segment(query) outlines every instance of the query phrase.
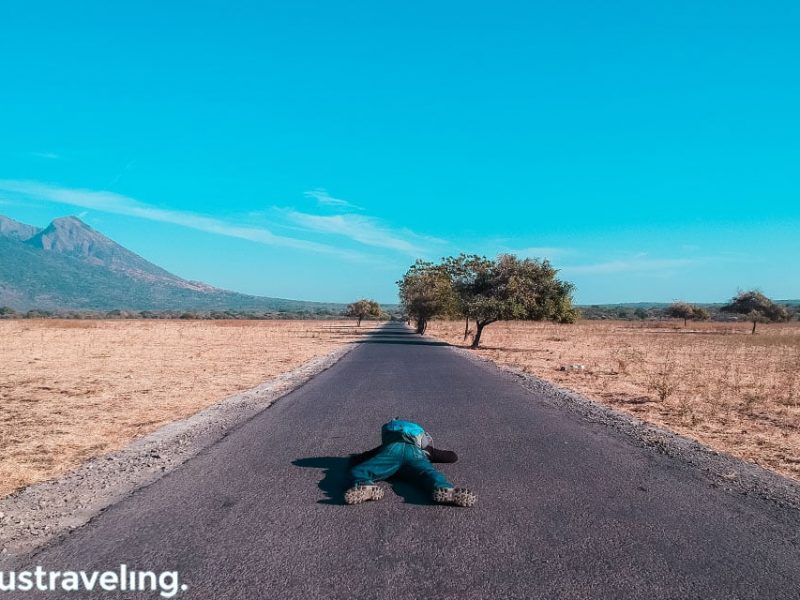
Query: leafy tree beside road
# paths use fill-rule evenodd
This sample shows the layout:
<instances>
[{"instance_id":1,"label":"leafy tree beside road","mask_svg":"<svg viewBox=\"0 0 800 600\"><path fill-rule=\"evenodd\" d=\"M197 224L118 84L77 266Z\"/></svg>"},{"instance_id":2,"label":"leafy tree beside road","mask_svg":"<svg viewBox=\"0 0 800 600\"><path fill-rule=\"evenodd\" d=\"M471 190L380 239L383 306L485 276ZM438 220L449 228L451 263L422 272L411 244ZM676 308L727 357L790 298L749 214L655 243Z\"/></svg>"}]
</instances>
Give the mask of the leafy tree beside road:
<instances>
[{"instance_id":1,"label":"leafy tree beside road","mask_svg":"<svg viewBox=\"0 0 800 600\"><path fill-rule=\"evenodd\" d=\"M366 317L379 318L381 315L380 305L376 301L368 299L360 299L348 305L345 311L345 316L357 318L357 324L360 328L361 321Z\"/></svg>"},{"instance_id":2,"label":"leafy tree beside road","mask_svg":"<svg viewBox=\"0 0 800 600\"><path fill-rule=\"evenodd\" d=\"M416 331L419 335L426 331L428 321L435 316L444 316L453 315L456 311L457 300L451 279L446 268L428 261L417 260L398 283L401 301L405 314L416 322Z\"/></svg>"},{"instance_id":3,"label":"leafy tree beside road","mask_svg":"<svg viewBox=\"0 0 800 600\"><path fill-rule=\"evenodd\" d=\"M470 319L474 318L473 312L477 298L477 289L476 284L479 278L492 267L493 261L477 255L467 255L462 253L456 257L447 257L443 259L443 266L450 278L455 295L457 315L463 316L465 320L464 341L469 336L469 325Z\"/></svg>"},{"instance_id":4,"label":"leafy tree beside road","mask_svg":"<svg viewBox=\"0 0 800 600\"><path fill-rule=\"evenodd\" d=\"M573 307L571 295L575 286L557 278L557 271L547 260L521 259L509 254L501 255L494 261L475 255L463 255L445 258L439 265L424 261L417 261L399 282L401 302L407 314L417 321L417 333L424 333L428 320L435 316L464 318L468 327L469 319L475 319L476 329L471 348L478 348L484 327L500 320L549 320L565 323L575 322L579 312Z\"/></svg>"},{"instance_id":5,"label":"leafy tree beside road","mask_svg":"<svg viewBox=\"0 0 800 600\"><path fill-rule=\"evenodd\" d=\"M757 323L782 322L787 321L792 317L785 306L777 304L757 290L741 291L732 299L730 304L723 306L720 310L723 312L735 313L745 315L748 321L752 321L753 325L751 333L755 333Z\"/></svg>"},{"instance_id":6,"label":"leafy tree beside road","mask_svg":"<svg viewBox=\"0 0 800 600\"><path fill-rule=\"evenodd\" d=\"M572 305L571 295L574 288L573 284L556 279L557 270L546 260L520 259L513 255L500 255L491 267L479 274L471 291L470 311L476 321L476 330L471 348L478 348L484 327L499 320L550 320L562 323L574 323L578 317L578 312Z\"/></svg>"}]
</instances>

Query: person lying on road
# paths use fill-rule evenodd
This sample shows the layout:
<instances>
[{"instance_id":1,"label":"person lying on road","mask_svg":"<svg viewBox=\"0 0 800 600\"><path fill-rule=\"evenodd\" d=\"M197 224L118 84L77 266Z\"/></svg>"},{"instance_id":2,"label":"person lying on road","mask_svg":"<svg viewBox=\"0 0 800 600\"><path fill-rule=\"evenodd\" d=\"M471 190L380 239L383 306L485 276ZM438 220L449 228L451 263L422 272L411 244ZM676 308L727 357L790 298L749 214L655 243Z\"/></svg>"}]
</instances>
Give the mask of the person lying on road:
<instances>
[{"instance_id":1,"label":"person lying on road","mask_svg":"<svg viewBox=\"0 0 800 600\"><path fill-rule=\"evenodd\" d=\"M351 456L353 486L345 492L345 503L356 504L371 500L378 500L384 497L384 489L375 482L394 476L398 471L419 481L431 490L433 500L438 503L469 507L473 506L478 498L475 494L464 488L456 488L430 463L435 462L457 462L456 452L436 449L432 445L432 439L419 424L408 421L395 419L383 425L381 432L382 445L369 451Z\"/></svg>"}]
</instances>

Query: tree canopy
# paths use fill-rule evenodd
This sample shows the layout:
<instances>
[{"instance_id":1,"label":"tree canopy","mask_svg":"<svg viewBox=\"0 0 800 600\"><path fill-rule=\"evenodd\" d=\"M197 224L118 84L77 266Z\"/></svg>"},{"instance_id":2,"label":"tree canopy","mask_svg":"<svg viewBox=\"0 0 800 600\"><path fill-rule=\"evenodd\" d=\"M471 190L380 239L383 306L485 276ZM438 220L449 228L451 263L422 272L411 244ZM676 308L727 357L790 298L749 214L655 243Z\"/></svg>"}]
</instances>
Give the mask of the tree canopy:
<instances>
[{"instance_id":1,"label":"tree canopy","mask_svg":"<svg viewBox=\"0 0 800 600\"><path fill-rule=\"evenodd\" d=\"M417 333L424 333L428 320L435 316L461 317L475 320L476 327L472 348L478 347L483 329L494 321L526 319L571 323L577 319L578 313L572 304L573 285L556 277L558 271L546 260L520 259L513 255L503 254L492 260L475 255L462 254L456 257L447 257L439 264L418 260L399 282L401 302L407 314L417 321Z\"/></svg>"},{"instance_id":2,"label":"tree canopy","mask_svg":"<svg viewBox=\"0 0 800 600\"><path fill-rule=\"evenodd\" d=\"M405 314L416 321L416 332L422 335L426 330L428 321L435 316L444 316L453 315L457 309L457 300L451 279L447 270L443 265L437 265L429 261L417 260L398 283L400 298Z\"/></svg>"},{"instance_id":3,"label":"tree canopy","mask_svg":"<svg viewBox=\"0 0 800 600\"><path fill-rule=\"evenodd\" d=\"M665 313L668 317L683 319L684 321L684 326L686 326L688 320L707 320L710 316L708 310L699 306L680 301L676 301L665 309Z\"/></svg>"},{"instance_id":4,"label":"tree canopy","mask_svg":"<svg viewBox=\"0 0 800 600\"><path fill-rule=\"evenodd\" d=\"M474 317L473 312L475 303L477 299L477 282L493 265L493 261L479 255L468 255L463 253L455 257L447 257L443 259L442 264L451 280L456 304L456 316L463 316L465 321L464 341L469 336L469 321Z\"/></svg>"},{"instance_id":5,"label":"tree canopy","mask_svg":"<svg viewBox=\"0 0 800 600\"><path fill-rule=\"evenodd\" d=\"M577 320L578 312L572 305L573 284L556 279L557 271L547 260L519 259L515 255L505 254L498 257L489 269L479 273L472 290L472 298L470 302L470 312L476 322L476 330L472 348L478 347L484 327L499 320L549 320L562 323L571 323Z\"/></svg>"},{"instance_id":6,"label":"tree canopy","mask_svg":"<svg viewBox=\"0 0 800 600\"><path fill-rule=\"evenodd\" d=\"M787 321L792 317L785 306L776 303L757 290L741 291L731 299L731 303L719 309L724 312L735 313L745 315L747 319L753 323L752 333L755 334L757 322L763 323Z\"/></svg>"},{"instance_id":7,"label":"tree canopy","mask_svg":"<svg viewBox=\"0 0 800 600\"><path fill-rule=\"evenodd\" d=\"M376 301L369 299L360 299L348 305L345 311L345 316L357 318L359 327L362 320L368 317L379 318L381 315L381 310L380 306Z\"/></svg>"}]
</instances>

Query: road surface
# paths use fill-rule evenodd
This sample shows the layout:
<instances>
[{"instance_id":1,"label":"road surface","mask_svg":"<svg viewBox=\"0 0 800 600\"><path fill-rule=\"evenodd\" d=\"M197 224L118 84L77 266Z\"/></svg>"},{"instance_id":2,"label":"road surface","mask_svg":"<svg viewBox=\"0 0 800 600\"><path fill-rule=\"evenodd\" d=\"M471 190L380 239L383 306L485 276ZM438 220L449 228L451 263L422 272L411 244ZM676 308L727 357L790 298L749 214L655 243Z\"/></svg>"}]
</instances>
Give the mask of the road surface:
<instances>
[{"instance_id":1,"label":"road surface","mask_svg":"<svg viewBox=\"0 0 800 600\"><path fill-rule=\"evenodd\" d=\"M469 360L447 347L418 337L400 325L391 325L367 339L340 362L168 475L112 507L33 559L33 563L53 570L117 569L121 563L140 570L177 570L188 589L177 597L205 599L460 598L753 599L800 598L800 549L797 545L798 515L761 500L727 494L678 461L630 443L619 433L547 404L490 365ZM345 507L340 496L347 483L346 454L370 448L378 442L380 425L396 415L420 422L431 432L438 447L457 450L460 462L441 467L455 483L477 491L480 503L473 509L436 506L409 484L394 482L384 501ZM158 598L157 593L138 594L98 594L103 598ZM96 596L65 594L69 598Z\"/></svg>"}]
</instances>

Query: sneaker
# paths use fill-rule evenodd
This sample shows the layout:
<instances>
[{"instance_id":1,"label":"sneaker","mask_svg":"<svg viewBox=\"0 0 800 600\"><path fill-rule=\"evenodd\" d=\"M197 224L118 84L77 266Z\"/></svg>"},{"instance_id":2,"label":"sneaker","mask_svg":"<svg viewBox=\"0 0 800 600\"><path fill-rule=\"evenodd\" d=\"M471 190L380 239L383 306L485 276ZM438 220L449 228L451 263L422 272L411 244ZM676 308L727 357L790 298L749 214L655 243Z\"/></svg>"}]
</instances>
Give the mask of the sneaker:
<instances>
[{"instance_id":1,"label":"sneaker","mask_svg":"<svg viewBox=\"0 0 800 600\"><path fill-rule=\"evenodd\" d=\"M465 488L436 488L433 493L433 498L434 502L442 504L450 504L463 507L471 507L477 502L477 495Z\"/></svg>"},{"instance_id":2,"label":"sneaker","mask_svg":"<svg viewBox=\"0 0 800 600\"><path fill-rule=\"evenodd\" d=\"M346 504L350 505L357 504L372 500L379 500L383 498L385 493L383 489L377 485L371 484L369 485L356 485L345 492L344 499Z\"/></svg>"}]
</instances>

